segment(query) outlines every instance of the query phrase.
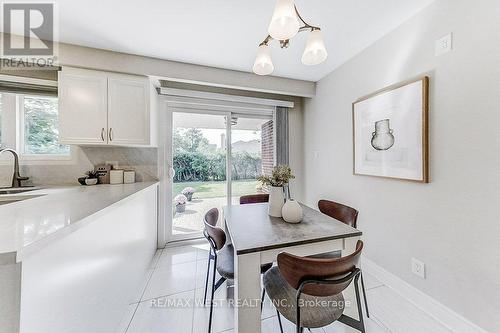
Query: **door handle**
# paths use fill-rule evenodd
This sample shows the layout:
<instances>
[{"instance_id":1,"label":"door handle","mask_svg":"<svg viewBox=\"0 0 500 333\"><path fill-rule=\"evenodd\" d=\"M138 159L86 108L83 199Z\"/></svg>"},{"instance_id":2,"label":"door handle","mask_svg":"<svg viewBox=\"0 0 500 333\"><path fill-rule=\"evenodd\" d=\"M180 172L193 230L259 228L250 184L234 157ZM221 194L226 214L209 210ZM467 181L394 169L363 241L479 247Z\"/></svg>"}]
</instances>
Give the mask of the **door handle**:
<instances>
[{"instance_id":1,"label":"door handle","mask_svg":"<svg viewBox=\"0 0 500 333\"><path fill-rule=\"evenodd\" d=\"M101 133L101 137L102 141L106 141L105 140L104 132L106 130L103 128L102 127Z\"/></svg>"},{"instance_id":2,"label":"door handle","mask_svg":"<svg viewBox=\"0 0 500 333\"><path fill-rule=\"evenodd\" d=\"M175 169L173 167L169 166L168 175L172 180L174 178L176 173L175 174Z\"/></svg>"},{"instance_id":3,"label":"door handle","mask_svg":"<svg viewBox=\"0 0 500 333\"><path fill-rule=\"evenodd\" d=\"M113 140L112 135L112 128L109 128L109 133L108 137L109 135L109 140L112 141Z\"/></svg>"}]
</instances>

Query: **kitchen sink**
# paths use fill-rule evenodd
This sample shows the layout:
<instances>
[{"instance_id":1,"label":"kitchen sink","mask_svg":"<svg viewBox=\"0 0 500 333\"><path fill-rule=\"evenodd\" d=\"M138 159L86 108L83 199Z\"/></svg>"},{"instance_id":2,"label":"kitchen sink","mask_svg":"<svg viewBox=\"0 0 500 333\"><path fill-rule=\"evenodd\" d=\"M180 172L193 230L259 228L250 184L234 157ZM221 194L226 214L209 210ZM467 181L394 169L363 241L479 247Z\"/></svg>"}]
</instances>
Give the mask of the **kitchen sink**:
<instances>
[{"instance_id":1,"label":"kitchen sink","mask_svg":"<svg viewBox=\"0 0 500 333\"><path fill-rule=\"evenodd\" d=\"M20 187L16 188L12 187L6 188L0 188L0 195L9 194L15 194L27 192L36 190L40 189L40 187L36 187L32 186L33 187Z\"/></svg>"},{"instance_id":2,"label":"kitchen sink","mask_svg":"<svg viewBox=\"0 0 500 333\"><path fill-rule=\"evenodd\" d=\"M0 196L0 205L4 205L7 204L21 201L35 198L40 197L46 195L44 194L40 194L38 195L10 195Z\"/></svg>"}]
</instances>

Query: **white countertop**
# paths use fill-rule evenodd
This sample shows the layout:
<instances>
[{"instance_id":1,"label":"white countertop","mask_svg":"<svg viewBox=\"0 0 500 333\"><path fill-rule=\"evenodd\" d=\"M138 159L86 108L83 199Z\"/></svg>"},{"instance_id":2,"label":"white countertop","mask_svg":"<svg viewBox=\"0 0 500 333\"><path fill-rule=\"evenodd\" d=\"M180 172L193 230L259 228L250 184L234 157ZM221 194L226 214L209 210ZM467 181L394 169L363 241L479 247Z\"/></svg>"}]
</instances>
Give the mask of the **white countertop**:
<instances>
[{"instance_id":1,"label":"white countertop","mask_svg":"<svg viewBox=\"0 0 500 333\"><path fill-rule=\"evenodd\" d=\"M21 201L0 205L0 265L3 259L15 257L19 263L22 256L68 233L76 230L84 225L86 218L130 196L151 186L156 186L157 182L140 182L131 184L83 186L55 187L40 189L14 195L17 197L23 195L31 198Z\"/></svg>"}]
</instances>

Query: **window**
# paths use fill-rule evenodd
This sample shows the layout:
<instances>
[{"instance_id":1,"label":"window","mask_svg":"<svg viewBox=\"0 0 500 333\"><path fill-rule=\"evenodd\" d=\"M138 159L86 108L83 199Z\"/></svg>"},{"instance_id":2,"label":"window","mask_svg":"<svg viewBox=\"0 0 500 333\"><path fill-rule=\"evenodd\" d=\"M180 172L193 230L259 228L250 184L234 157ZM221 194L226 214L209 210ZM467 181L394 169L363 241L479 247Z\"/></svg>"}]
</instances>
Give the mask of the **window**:
<instances>
[{"instance_id":1,"label":"window","mask_svg":"<svg viewBox=\"0 0 500 333\"><path fill-rule=\"evenodd\" d=\"M58 143L58 100L54 97L38 97L25 95L18 97L21 108L21 116L24 124L23 128L22 153L33 155L70 155L70 148L66 145L62 145Z\"/></svg>"},{"instance_id":2,"label":"window","mask_svg":"<svg viewBox=\"0 0 500 333\"><path fill-rule=\"evenodd\" d=\"M58 130L58 101L57 97L47 96L39 96L26 94L2 93L0 96L0 136L2 148L12 148L17 150L22 158L32 160L70 159L71 155L70 146L59 144L58 139L59 135Z\"/></svg>"}]
</instances>

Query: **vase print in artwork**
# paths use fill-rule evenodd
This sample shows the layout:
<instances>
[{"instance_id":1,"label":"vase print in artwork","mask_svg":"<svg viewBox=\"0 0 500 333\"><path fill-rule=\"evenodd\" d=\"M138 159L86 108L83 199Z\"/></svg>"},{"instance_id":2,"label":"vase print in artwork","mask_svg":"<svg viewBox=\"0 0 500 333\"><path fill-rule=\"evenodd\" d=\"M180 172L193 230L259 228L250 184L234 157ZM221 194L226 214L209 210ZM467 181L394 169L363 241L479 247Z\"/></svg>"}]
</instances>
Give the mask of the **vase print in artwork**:
<instances>
[{"instance_id":1,"label":"vase print in artwork","mask_svg":"<svg viewBox=\"0 0 500 333\"><path fill-rule=\"evenodd\" d=\"M395 140L392 128L390 130L389 119L386 119L375 122L375 130L372 134L371 144L374 149L381 151L389 150L394 144Z\"/></svg>"}]
</instances>

